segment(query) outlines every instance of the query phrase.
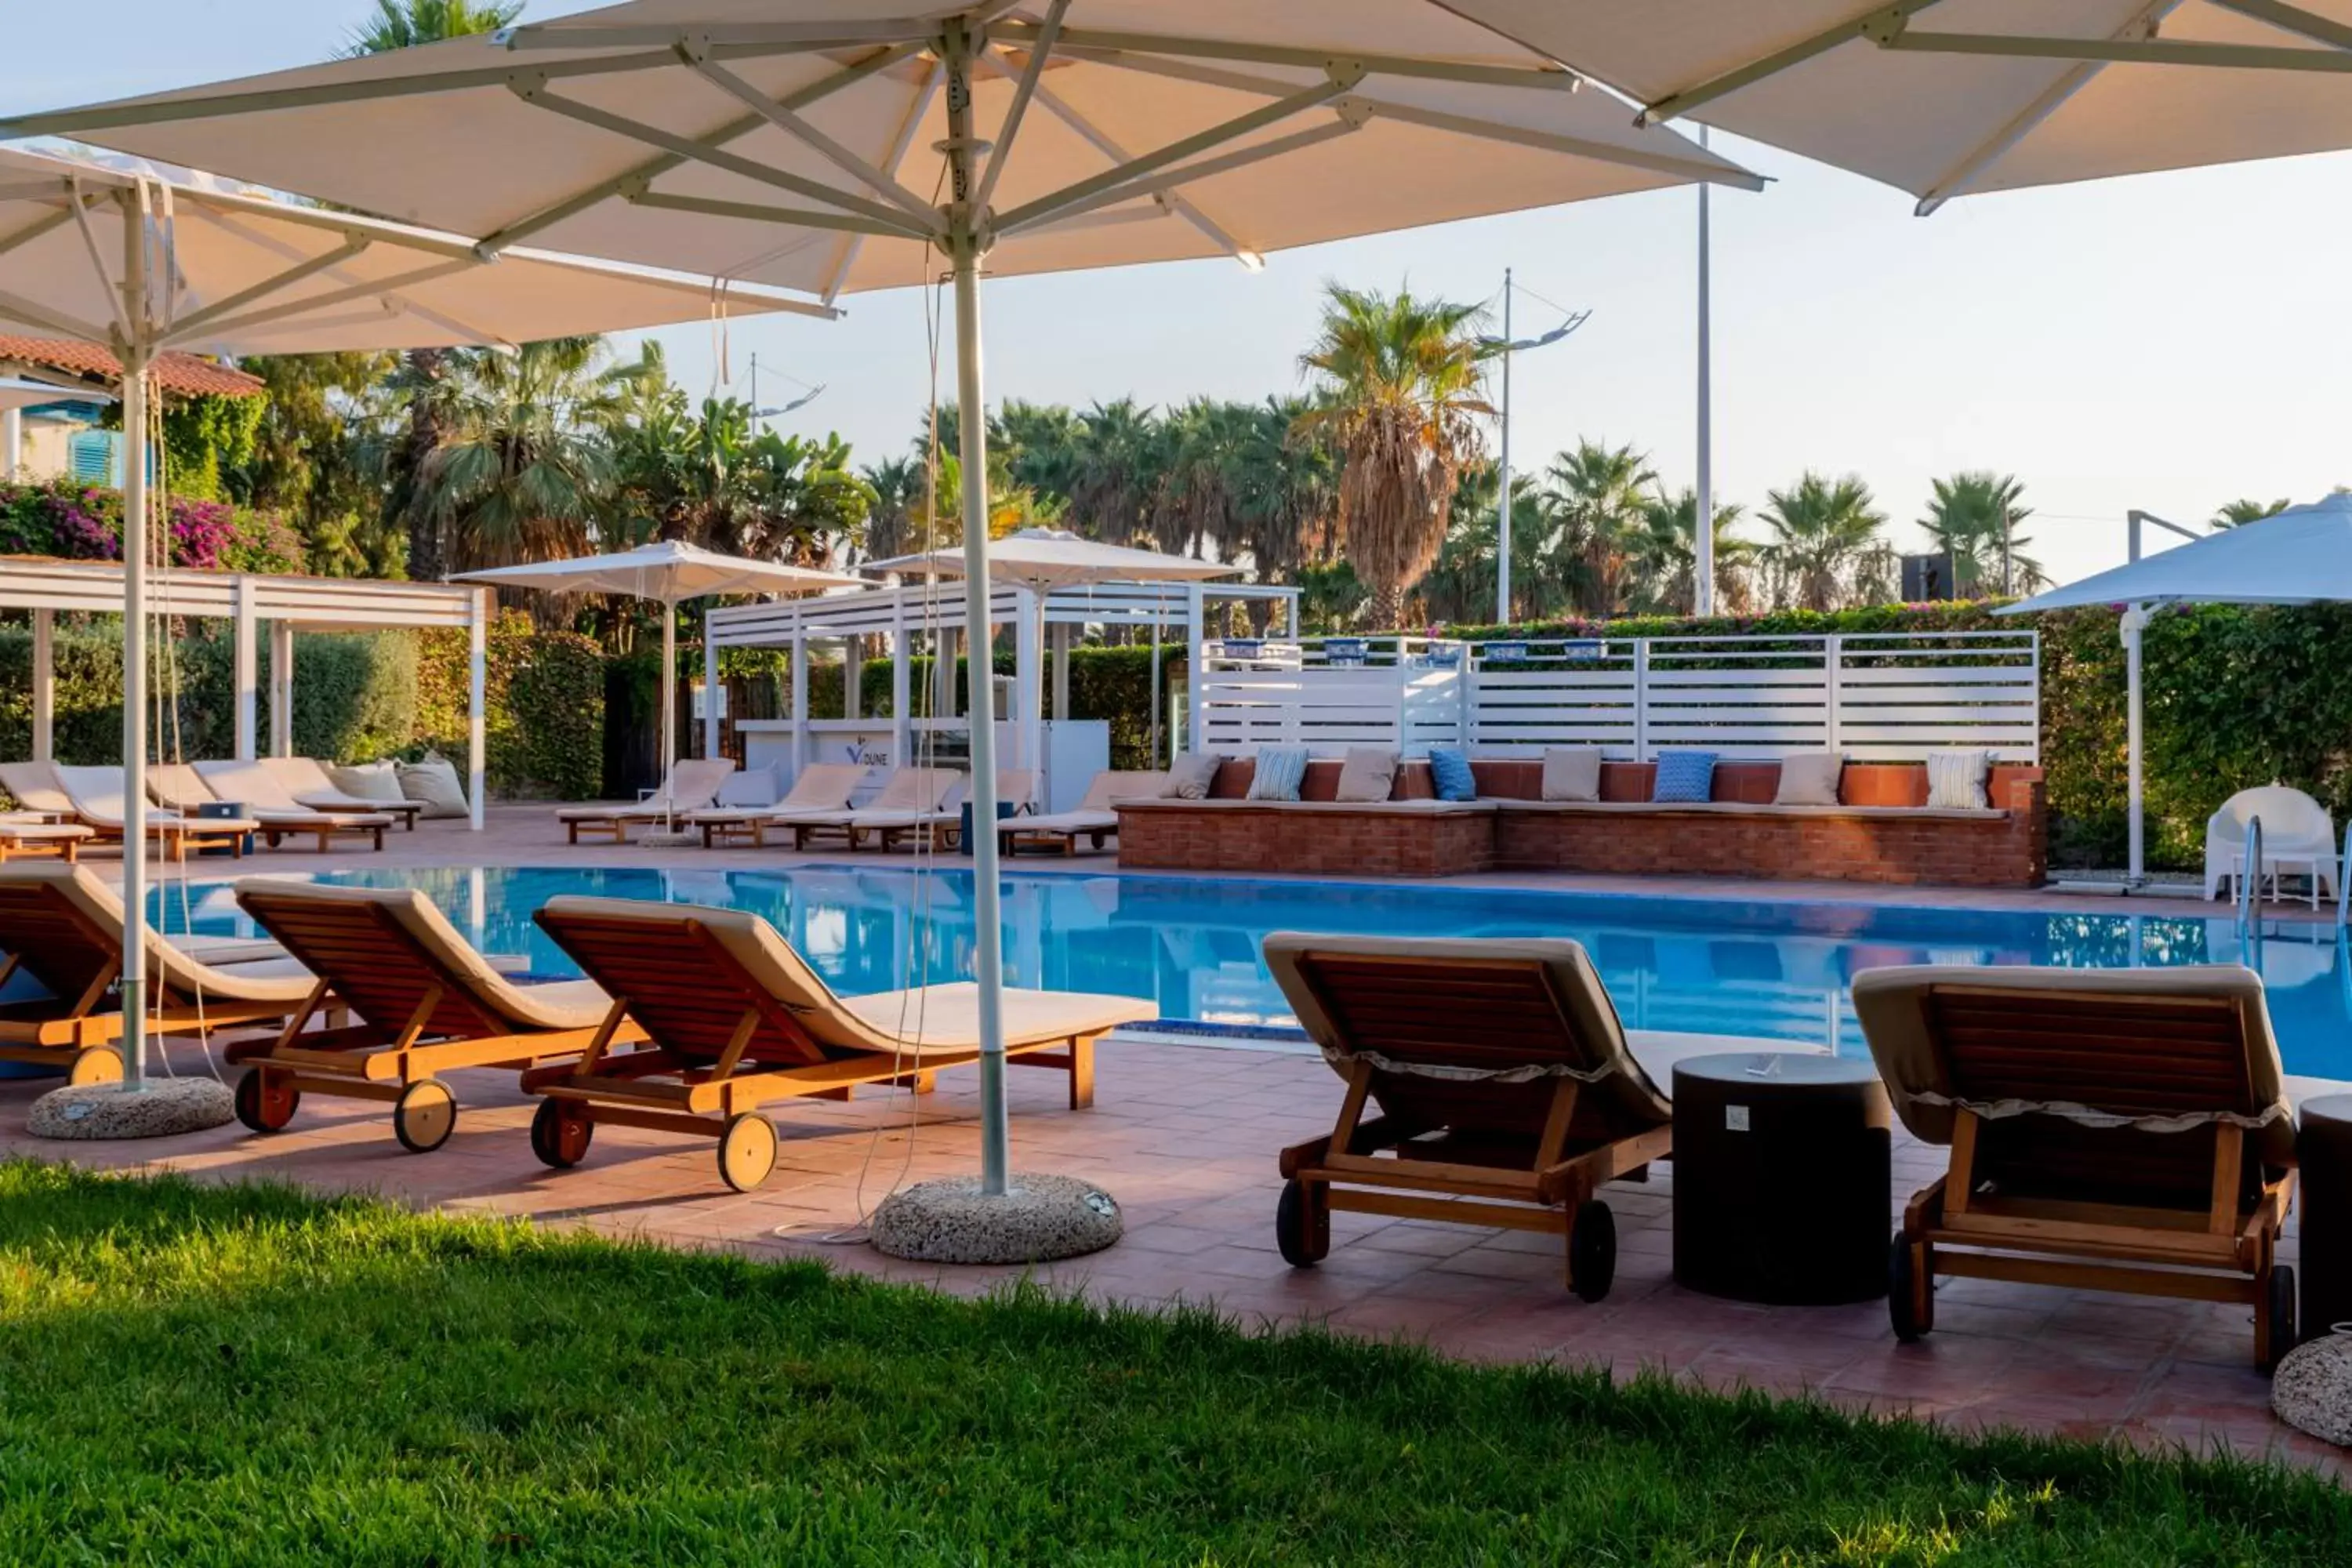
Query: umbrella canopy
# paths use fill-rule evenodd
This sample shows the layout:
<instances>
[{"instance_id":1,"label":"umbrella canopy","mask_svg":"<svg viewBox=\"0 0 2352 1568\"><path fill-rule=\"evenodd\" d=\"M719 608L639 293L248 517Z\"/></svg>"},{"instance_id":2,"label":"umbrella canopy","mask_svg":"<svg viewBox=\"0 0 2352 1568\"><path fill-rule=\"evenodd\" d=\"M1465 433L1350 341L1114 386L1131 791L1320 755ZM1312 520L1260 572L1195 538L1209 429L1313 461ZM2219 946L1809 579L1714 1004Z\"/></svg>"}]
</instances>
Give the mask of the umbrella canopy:
<instances>
[{"instance_id":1,"label":"umbrella canopy","mask_svg":"<svg viewBox=\"0 0 2352 1568\"><path fill-rule=\"evenodd\" d=\"M932 279L950 127L935 36L950 19L895 0L639 0L519 29L0 124L0 136L61 133L472 235L835 295ZM988 31L971 63L971 115L980 139L1020 150L977 194L994 216L988 268L1000 275L1267 251L1386 230L1706 180L1757 186L1757 178L1666 130L1634 128L1623 106L1535 53L1431 0L1070 0L1018 21L1001 2L969 8ZM1024 91L1030 62L1048 65Z\"/></svg>"},{"instance_id":2,"label":"umbrella canopy","mask_svg":"<svg viewBox=\"0 0 2352 1568\"><path fill-rule=\"evenodd\" d=\"M2002 615L2134 603L2220 603L2287 605L2352 601L2352 495L2339 493L2265 519L2228 529L2001 608Z\"/></svg>"},{"instance_id":3,"label":"umbrella canopy","mask_svg":"<svg viewBox=\"0 0 2352 1568\"><path fill-rule=\"evenodd\" d=\"M658 600L670 605L707 595L808 593L835 587L856 588L866 586L858 577L772 562L721 554L686 542L663 541L620 552L509 566L460 574L457 579L558 593L597 593Z\"/></svg>"},{"instance_id":4,"label":"umbrella canopy","mask_svg":"<svg viewBox=\"0 0 2352 1568\"><path fill-rule=\"evenodd\" d=\"M52 403L107 404L115 400L109 395L93 389L61 386L40 382L10 377L0 377L0 410L14 410Z\"/></svg>"},{"instance_id":5,"label":"umbrella canopy","mask_svg":"<svg viewBox=\"0 0 2352 1568\"><path fill-rule=\"evenodd\" d=\"M1871 176L1918 196L1922 213L1959 195L2352 147L2352 0L1454 0L1454 8L1629 94L1651 119L1691 118Z\"/></svg>"},{"instance_id":6,"label":"umbrella canopy","mask_svg":"<svg viewBox=\"0 0 2352 1568\"><path fill-rule=\"evenodd\" d=\"M143 225L156 275L154 330L146 348L259 354L491 345L814 307L763 289L715 289L711 283L522 250L487 262L465 238L122 170L0 150L0 321L103 344L121 337L119 267L128 226Z\"/></svg>"},{"instance_id":7,"label":"umbrella canopy","mask_svg":"<svg viewBox=\"0 0 2352 1568\"><path fill-rule=\"evenodd\" d=\"M992 581L1019 584L1044 591L1056 587L1116 582L1203 581L1238 574L1239 566L1087 541L1066 531L1030 527L989 542L988 571ZM961 547L862 563L864 571L949 576L963 576L967 565Z\"/></svg>"}]
</instances>

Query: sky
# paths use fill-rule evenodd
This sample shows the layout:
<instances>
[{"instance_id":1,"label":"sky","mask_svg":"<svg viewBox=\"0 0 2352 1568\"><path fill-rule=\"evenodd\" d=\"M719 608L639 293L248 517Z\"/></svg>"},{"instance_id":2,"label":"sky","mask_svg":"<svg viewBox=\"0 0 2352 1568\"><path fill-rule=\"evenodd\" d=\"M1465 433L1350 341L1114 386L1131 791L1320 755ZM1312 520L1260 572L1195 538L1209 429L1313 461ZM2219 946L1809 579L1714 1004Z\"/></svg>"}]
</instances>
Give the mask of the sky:
<instances>
[{"instance_id":1,"label":"sky","mask_svg":"<svg viewBox=\"0 0 2352 1568\"><path fill-rule=\"evenodd\" d=\"M1714 193L1716 492L1753 510L1809 468L1862 477L1909 549L1934 478L1973 468L2015 474L2034 513L2023 549L2062 582L2122 561L2129 509L2196 522L2232 498L2313 500L2352 477L2343 441L2352 329L2343 282L2352 236L2352 154L2334 154L1962 199L1921 220L1904 194L1751 142L1719 136L1716 149L1773 180L1764 193ZM1078 405L1130 395L1148 405L1294 392L1326 280L1480 301L1497 295L1507 266L1521 283L1517 336L1556 325L1559 307L1593 312L1575 337L1518 361L1514 374L1514 464L1525 474L1582 437L1636 447L1677 489L1696 475L1696 194L1677 189L1276 254L1261 274L1219 260L992 282L984 291L989 397ZM0 0L0 113L58 107L297 65L331 54L368 6L361 0ZM835 323L789 317L663 332L675 374L698 394L725 373L743 396L755 353L768 405L824 389L778 429L843 434L864 462L907 447L932 391L925 295L898 291L855 297ZM939 358L940 394L953 395L952 337ZM586 9L580 1L536 0L530 16Z\"/></svg>"}]
</instances>

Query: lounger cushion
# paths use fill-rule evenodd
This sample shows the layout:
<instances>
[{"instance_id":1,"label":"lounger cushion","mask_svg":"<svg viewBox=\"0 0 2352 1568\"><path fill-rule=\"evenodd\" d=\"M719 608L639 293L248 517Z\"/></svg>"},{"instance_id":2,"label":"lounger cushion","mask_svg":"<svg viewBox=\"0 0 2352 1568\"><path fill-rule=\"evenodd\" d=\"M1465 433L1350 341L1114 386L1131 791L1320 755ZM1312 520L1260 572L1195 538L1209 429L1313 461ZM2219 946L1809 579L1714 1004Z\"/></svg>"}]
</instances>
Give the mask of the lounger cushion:
<instances>
[{"instance_id":1,"label":"lounger cushion","mask_svg":"<svg viewBox=\"0 0 2352 1568\"><path fill-rule=\"evenodd\" d=\"M404 796L425 806L423 816L427 819L449 819L468 817L471 814L453 763L437 753L430 752L418 763L398 764L397 773Z\"/></svg>"},{"instance_id":2,"label":"lounger cushion","mask_svg":"<svg viewBox=\"0 0 2352 1568\"><path fill-rule=\"evenodd\" d=\"M216 968L183 952L173 941L152 931L147 935L150 977L176 995L229 1002L298 1005L309 996L316 979L306 972L270 962ZM64 905L75 910L119 945L124 920L122 904L115 890L82 867L44 862L31 865L0 867L0 882L38 885ZM28 952L26 963L38 973L37 960Z\"/></svg>"},{"instance_id":3,"label":"lounger cushion","mask_svg":"<svg viewBox=\"0 0 2352 1568\"><path fill-rule=\"evenodd\" d=\"M1344 803L1369 803L1387 800L1392 792L1401 755L1394 747L1356 746L1347 750L1333 799Z\"/></svg>"},{"instance_id":4,"label":"lounger cushion","mask_svg":"<svg viewBox=\"0 0 2352 1568\"><path fill-rule=\"evenodd\" d=\"M734 773L722 783L717 794L716 804L719 808L772 806L779 800L778 776L772 767Z\"/></svg>"},{"instance_id":5,"label":"lounger cushion","mask_svg":"<svg viewBox=\"0 0 2352 1568\"><path fill-rule=\"evenodd\" d=\"M1949 1143L1957 1114L1954 1106L1926 1102L1921 1095L1948 1095L1954 1088L1927 1007L1930 988L1979 986L2012 993L2101 994L2138 998L2223 999L2238 1002L2246 1023L2246 1098L2231 1110L2254 1117L2283 1100L2283 1069L2259 975L2240 964L2211 964L2119 970L1915 965L1866 969L1855 975L1852 986L1854 1008L1900 1121L1914 1135L1932 1143ZM2260 1130L2257 1140L2264 1163L2284 1165L2294 1159L2294 1128L2291 1118L2281 1117ZM2128 1057L2118 1055L2118 1072L2129 1071Z\"/></svg>"},{"instance_id":6,"label":"lounger cushion","mask_svg":"<svg viewBox=\"0 0 2352 1568\"><path fill-rule=\"evenodd\" d=\"M0 763L0 785L21 809L46 815L74 816L74 806L57 776L54 765L47 761Z\"/></svg>"},{"instance_id":7,"label":"lounger cushion","mask_svg":"<svg viewBox=\"0 0 2352 1568\"><path fill-rule=\"evenodd\" d=\"M1123 771L1110 770L1097 773L1076 809L1079 813L1109 813L1115 802L1126 799L1156 798L1165 796L1169 774L1164 771Z\"/></svg>"}]
</instances>

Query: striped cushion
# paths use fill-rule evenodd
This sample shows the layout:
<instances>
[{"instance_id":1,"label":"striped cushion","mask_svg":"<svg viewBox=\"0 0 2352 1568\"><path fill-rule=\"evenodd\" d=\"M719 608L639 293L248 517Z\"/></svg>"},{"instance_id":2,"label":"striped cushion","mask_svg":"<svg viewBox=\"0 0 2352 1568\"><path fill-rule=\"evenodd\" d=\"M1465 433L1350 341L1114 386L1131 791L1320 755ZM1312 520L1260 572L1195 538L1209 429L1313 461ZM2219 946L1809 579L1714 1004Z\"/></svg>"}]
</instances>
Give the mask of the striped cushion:
<instances>
[{"instance_id":1,"label":"striped cushion","mask_svg":"<svg viewBox=\"0 0 2352 1568\"><path fill-rule=\"evenodd\" d=\"M1261 747L1256 755L1255 772L1245 798L1253 800L1297 801L1309 754L1306 747Z\"/></svg>"}]
</instances>

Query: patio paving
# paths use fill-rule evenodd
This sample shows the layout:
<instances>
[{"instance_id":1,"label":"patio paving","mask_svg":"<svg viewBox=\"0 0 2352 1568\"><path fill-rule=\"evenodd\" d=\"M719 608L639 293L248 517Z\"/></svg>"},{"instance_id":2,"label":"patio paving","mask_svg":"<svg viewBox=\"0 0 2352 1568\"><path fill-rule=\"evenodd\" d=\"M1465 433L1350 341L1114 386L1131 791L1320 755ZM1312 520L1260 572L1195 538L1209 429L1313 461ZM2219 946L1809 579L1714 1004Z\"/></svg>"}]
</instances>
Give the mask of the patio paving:
<instances>
[{"instance_id":1,"label":"patio paving","mask_svg":"<svg viewBox=\"0 0 2352 1568\"><path fill-rule=\"evenodd\" d=\"M1058 1074L1011 1073L1014 1167L1086 1176L1118 1194L1127 1214L1127 1238L1102 1255L1026 1272L1053 1286L1137 1306L1207 1302L1248 1323L1322 1323L1343 1332L1413 1339L1448 1354L1494 1361L1603 1363L1621 1377L1652 1367L1716 1387L1813 1393L1852 1408L1913 1414L1971 1428L1995 1426L2264 1455L2343 1475L2347 1455L2284 1426L2268 1414L2268 1382L2252 1368L2248 1310L1972 1280L1944 1283L1936 1334L1909 1348L1893 1341L1884 1304L1778 1309L1718 1300L1681 1289L1670 1279L1671 1164L1647 1184L1610 1186L1622 1247L1614 1291L1602 1304L1585 1305L1564 1290L1559 1242L1541 1236L1338 1214L1330 1258L1308 1271L1287 1268L1274 1247L1275 1152L1330 1126L1338 1082L1311 1054L1116 1037L1102 1047L1095 1109L1066 1111ZM541 1168L526 1146L530 1105L507 1074L452 1074L464 1114L450 1143L426 1157L402 1152L378 1106L311 1099L286 1134L257 1140L236 1126L155 1144L69 1145L32 1140L23 1129L42 1082L0 1081L0 1153L180 1171L208 1179L281 1178L325 1192L366 1191L411 1205L513 1215L665 1244L823 1259L835 1267L967 1295L999 1288L1025 1271L909 1265L882 1258L859 1241L858 1221L894 1184L977 1168L976 1075L947 1073L934 1096L864 1089L853 1102L790 1101L772 1109L783 1141L777 1173L755 1194L731 1194L718 1182L710 1142L604 1126L584 1165L566 1173ZM545 806L499 806L482 836L446 823L391 837L386 853L286 853L191 867L196 878L363 866L591 865L750 868L793 859L785 853L563 846ZM2106 911L2210 912L2193 900L1874 889L1501 877L1464 880L1514 886ZM1942 1171L1943 1153L1897 1133L1889 1209ZM176 1070L206 1071L203 1052L175 1046ZM1103 871L1108 857L1022 865Z\"/></svg>"}]
</instances>

